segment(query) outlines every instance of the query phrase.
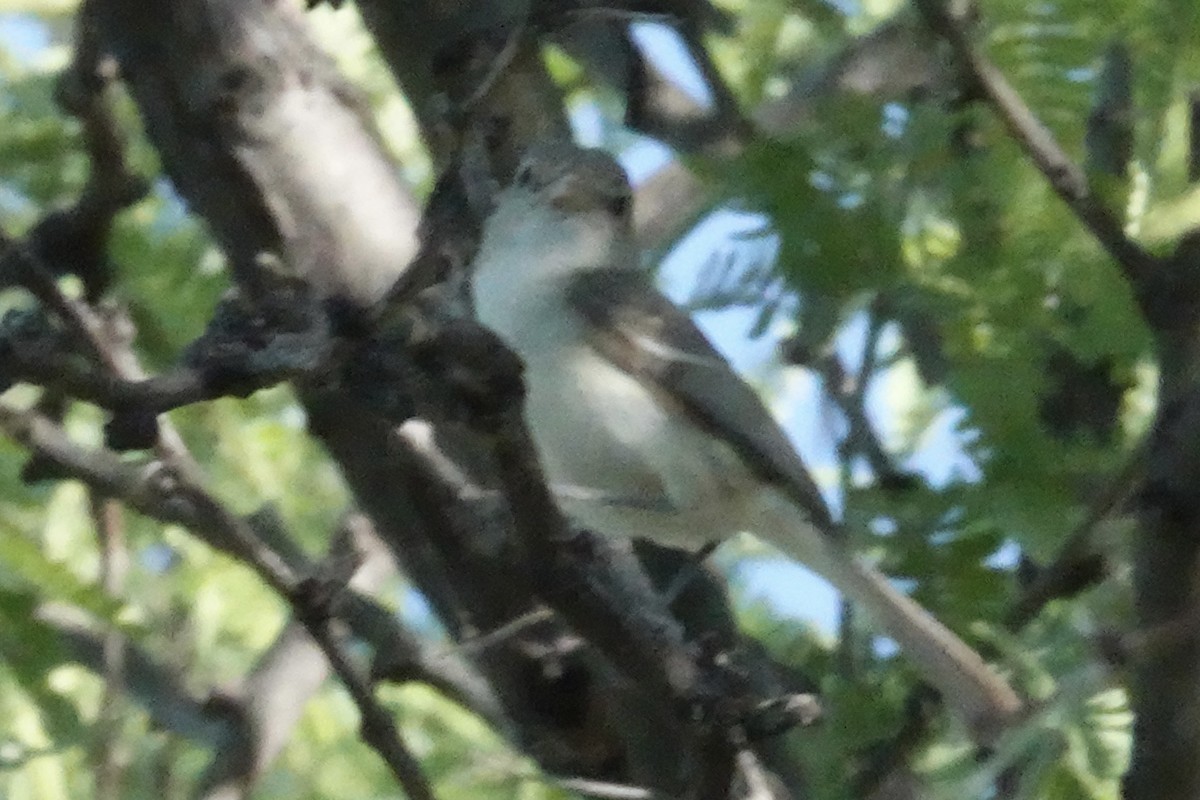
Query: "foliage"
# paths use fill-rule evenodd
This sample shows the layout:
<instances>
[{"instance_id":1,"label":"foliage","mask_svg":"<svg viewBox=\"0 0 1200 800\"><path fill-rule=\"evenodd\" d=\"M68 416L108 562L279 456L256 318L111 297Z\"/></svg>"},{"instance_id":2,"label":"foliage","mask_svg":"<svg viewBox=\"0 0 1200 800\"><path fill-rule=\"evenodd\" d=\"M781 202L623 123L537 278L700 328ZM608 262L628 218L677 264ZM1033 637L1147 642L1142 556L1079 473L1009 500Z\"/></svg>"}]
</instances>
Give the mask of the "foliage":
<instances>
[{"instance_id":1,"label":"foliage","mask_svg":"<svg viewBox=\"0 0 1200 800\"><path fill-rule=\"evenodd\" d=\"M841 93L823 100L807 125L786 141L756 141L732 163L704 165L722 208L753 214L762 225L751 237L712 238L692 250L733 254L696 279L712 307L751 306L757 335L793 337L815 375L832 352L854 371L873 370L866 412L892 462L919 480L891 486L871 467L847 417L830 406L803 410L846 441L814 466L867 550L948 623L991 649L1025 692L1046 702L1035 719L1002 743L997 758L980 767L950 724L933 732L914 763L941 797L983 797L988 776L1016 766L1019 798L1114 798L1128 758L1130 720L1121 680L1097 668L1090 637L1128 619L1127 561L1117 548L1111 580L1080 598L1052 606L1021 632L1006 631L1000 621L1021 589L1014 554L1045 565L1082 520L1097 490L1130 456L1152 411L1155 364L1127 284L994 120L950 70L922 92L890 99ZM118 601L98 588L99 557L83 489L18 480L26 454L0 441L0 796L25 800L89 796L91 737L103 681L74 665L33 611L48 600L68 603L121 626L136 641L182 665L199 694L245 676L284 623L284 607L248 571L175 530L125 515L132 569ZM1197 222L1187 174L1186 101L1200 73L1200 14L1191 3L1054 2L1033 3L988 2L979 33L993 59L1080 162L1099 56L1116 36L1132 51L1137 105L1135 159L1129 174L1128 226L1156 245ZM302 414L285 389L174 412L173 418L214 479L214 490L242 513L271 502L312 553L319 553L347 498L336 472L304 431ZM885 645L860 638L853 671L821 627L800 626L774 603L755 603L754 568L730 569L745 626L786 662L819 677L829 715L824 725L788 738L809 768L815 797L840 797L864 761L903 723L912 675ZM8 234L22 234L45 210L72 200L86 176L79 132L51 99L65 25L59 2L24 2L13 12L0 2L0 218ZM134 312L141 352L149 366L168 364L203 327L226 280L220 256L163 179L148 198L121 218L112 245L119 297ZM890 2L841 3L728 0L740 23L733 35L711 43L724 73L747 108L770 99L795 76L817 68L855 36L909 12ZM386 696L443 798L561 796L477 718L427 690L409 689ZM392 797L389 776L357 737L354 707L331 685L312 701L257 798ZM354 38L352 10L311 15L340 55L343 68L366 88L394 151L419 183L428 178L407 113L376 58ZM202 748L155 729L136 703L125 702L116 735L132 797L155 797L152 775L164 772L188 786L205 766ZM98 440L98 415L78 408L68 418L79 439ZM749 331L716 322L724 347L739 352ZM889 323L874 349L864 351L863 329L876 317ZM577 105L595 111L602 96L583 88ZM767 286L785 287L784 299L762 308ZM154 154L141 142L135 160L150 173ZM122 118L132 134L138 123L127 103ZM23 302L6 293L0 308Z\"/></svg>"}]
</instances>

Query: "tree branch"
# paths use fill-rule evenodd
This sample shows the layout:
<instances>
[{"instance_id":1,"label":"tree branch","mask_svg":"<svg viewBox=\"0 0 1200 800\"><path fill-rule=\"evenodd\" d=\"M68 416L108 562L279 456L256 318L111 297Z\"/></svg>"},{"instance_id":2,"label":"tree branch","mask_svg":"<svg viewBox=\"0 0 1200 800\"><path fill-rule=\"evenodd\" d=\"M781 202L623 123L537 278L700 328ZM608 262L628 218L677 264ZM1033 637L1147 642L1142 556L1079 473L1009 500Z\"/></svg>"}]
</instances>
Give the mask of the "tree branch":
<instances>
[{"instance_id":1,"label":"tree branch","mask_svg":"<svg viewBox=\"0 0 1200 800\"><path fill-rule=\"evenodd\" d=\"M73 445L60 428L36 413L0 406L0 426L10 437L60 469L106 495L120 498L146 515L167 522L174 522L207 535L203 538L231 552L256 570L260 577L290 603L297 618L321 648L332 667L350 693L362 716L362 737L379 753L408 795L419 800L431 800L434 796L416 761L401 742L394 723L387 711L375 700L370 685L349 658L332 623L330 610L332 599L317 579L300 577L274 550L266 546L245 521L234 515L202 489L168 473L163 467L133 468L114 453L101 450L86 451Z\"/></svg>"},{"instance_id":2,"label":"tree branch","mask_svg":"<svg viewBox=\"0 0 1200 800\"><path fill-rule=\"evenodd\" d=\"M1085 175L997 68L982 55L972 41L961 20L955 17L944 0L916 0L916 5L930 29L948 43L964 68L1008 129L1012 137L1044 176L1052 188L1121 268L1135 286L1144 283L1155 267L1155 258L1125 235L1120 221L1092 192Z\"/></svg>"},{"instance_id":3,"label":"tree branch","mask_svg":"<svg viewBox=\"0 0 1200 800\"><path fill-rule=\"evenodd\" d=\"M144 649L121 636L124 655L123 672L128 693L146 712L155 726L198 742L217 745L230 734L232 722L219 706L211 705L188 690L186 677L169 668ZM36 609L35 619L53 630L64 644L68 658L99 674L104 673L106 641L114 632L105 628L78 609L55 603L47 603Z\"/></svg>"},{"instance_id":4,"label":"tree branch","mask_svg":"<svg viewBox=\"0 0 1200 800\"><path fill-rule=\"evenodd\" d=\"M113 630L106 634L103 644L103 673L104 685L96 720L94 751L95 795L98 800L118 800L122 794L123 769L121 747L120 725L126 692L125 647L123 637ZM91 516L99 544L101 569L100 586L105 593L114 598L121 596L128 567L128 553L126 548L122 510L117 502L89 492Z\"/></svg>"},{"instance_id":5,"label":"tree branch","mask_svg":"<svg viewBox=\"0 0 1200 800\"><path fill-rule=\"evenodd\" d=\"M93 388L92 383L112 386L139 383L146 375L131 347L132 325L124 314L115 310L106 318L83 301L68 296L58 285L53 276L23 243L9 240L0 233L0 274L18 274L21 284L64 324L85 352L103 371L104 376L88 370L86 378L69 373L82 371L63 365L68 380L77 379L81 385L75 388ZM198 480L202 471L190 454L180 435L167 419L157 426L154 446L159 457L193 480ZM5 352L6 346L0 342L0 367L9 368L9 358L20 358L19 353ZM33 367L34 374L41 371Z\"/></svg>"},{"instance_id":6,"label":"tree branch","mask_svg":"<svg viewBox=\"0 0 1200 800\"><path fill-rule=\"evenodd\" d=\"M406 188L396 179L394 168L358 96L306 34L301 8L290 4L236 2L232 0L188 0L167 13L134 0L94 0L98 31L105 46L119 55L122 74L141 110L148 134L162 156L164 167L182 195L207 221L240 280L253 280L262 253L276 253L294 274L309 282L323 296L334 296L360 311L379 301L415 255L417 206Z\"/></svg>"},{"instance_id":7,"label":"tree branch","mask_svg":"<svg viewBox=\"0 0 1200 800\"><path fill-rule=\"evenodd\" d=\"M1196 565L1200 550L1195 533L1200 524L1200 458L1192 444L1200 435L1200 353L1196 349L1194 331L1200 312L1200 237L1194 232L1183 238L1170 258L1155 258L1125 236L1120 224L1093 193L1082 173L993 65L978 52L963 27L940 0L916 0L929 26L947 41L1014 138L1071 210L1119 265L1131 287L1155 340L1159 371L1158 407L1146 448L1145 470L1136 483L1136 504L1139 529L1134 555L1135 606L1141 631L1170 631L1156 647L1140 649L1133 665L1134 746L1132 763L1123 785L1128 800L1148 800L1166 795L1190 798L1200 792L1200 688L1195 678L1200 664L1200 628L1175 623L1193 618L1200 578Z\"/></svg>"}]
</instances>

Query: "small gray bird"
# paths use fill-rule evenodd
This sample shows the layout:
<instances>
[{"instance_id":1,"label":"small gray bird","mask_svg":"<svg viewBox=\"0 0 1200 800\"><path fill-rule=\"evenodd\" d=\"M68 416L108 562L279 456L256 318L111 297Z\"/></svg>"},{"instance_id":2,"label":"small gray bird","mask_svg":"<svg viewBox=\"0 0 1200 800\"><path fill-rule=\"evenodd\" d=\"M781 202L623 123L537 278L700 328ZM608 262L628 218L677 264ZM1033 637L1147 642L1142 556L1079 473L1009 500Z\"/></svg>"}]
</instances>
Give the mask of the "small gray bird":
<instances>
[{"instance_id":1,"label":"small gray bird","mask_svg":"<svg viewBox=\"0 0 1200 800\"><path fill-rule=\"evenodd\" d=\"M647 538L692 550L748 530L824 576L859 606L895 641L982 742L990 740L1019 713L1022 703L1012 689L964 642L876 571L843 548L826 506L802 462L755 392L737 375L688 316L657 291L640 267L631 228L632 194L625 172L609 154L564 142L546 142L531 149L487 221L474 270L473 294L478 317L521 356L526 367L528 421L553 489L565 511L582 525L605 534Z\"/></svg>"}]
</instances>

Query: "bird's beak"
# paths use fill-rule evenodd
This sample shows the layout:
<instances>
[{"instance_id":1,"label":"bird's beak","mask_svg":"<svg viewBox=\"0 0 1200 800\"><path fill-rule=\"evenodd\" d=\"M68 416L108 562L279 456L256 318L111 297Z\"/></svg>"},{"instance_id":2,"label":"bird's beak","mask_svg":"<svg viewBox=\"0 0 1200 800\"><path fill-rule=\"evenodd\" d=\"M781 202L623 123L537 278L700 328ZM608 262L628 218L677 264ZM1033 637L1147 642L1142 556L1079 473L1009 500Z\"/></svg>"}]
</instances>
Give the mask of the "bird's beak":
<instances>
[{"instance_id":1,"label":"bird's beak","mask_svg":"<svg viewBox=\"0 0 1200 800\"><path fill-rule=\"evenodd\" d=\"M583 211L596 206L598 202L594 188L589 186L575 174L566 174L546 188L550 205L556 209L569 213Z\"/></svg>"}]
</instances>

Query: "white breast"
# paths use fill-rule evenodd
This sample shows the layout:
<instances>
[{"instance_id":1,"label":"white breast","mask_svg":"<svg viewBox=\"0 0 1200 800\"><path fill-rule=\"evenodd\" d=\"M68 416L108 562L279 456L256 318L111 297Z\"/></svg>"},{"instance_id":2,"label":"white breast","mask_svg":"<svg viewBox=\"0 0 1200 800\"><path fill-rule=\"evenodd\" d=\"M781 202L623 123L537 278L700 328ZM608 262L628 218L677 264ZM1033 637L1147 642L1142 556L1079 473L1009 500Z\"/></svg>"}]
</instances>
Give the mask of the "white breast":
<instances>
[{"instance_id":1,"label":"white breast","mask_svg":"<svg viewBox=\"0 0 1200 800\"><path fill-rule=\"evenodd\" d=\"M692 547L735 533L748 517L739 498L752 492L754 482L732 449L713 440L677 413L668 413L652 391L590 348L583 323L567 308L564 290L573 274L592 265L580 264L580 256L590 250L574 241L544 240L533 252L524 239L534 222L526 216L517 222L503 217L490 223L477 261L474 293L479 320L499 334L526 363L527 416L548 475L568 513L587 526L609 534L650 537Z\"/></svg>"}]
</instances>

